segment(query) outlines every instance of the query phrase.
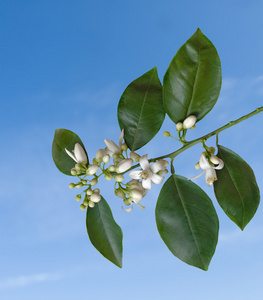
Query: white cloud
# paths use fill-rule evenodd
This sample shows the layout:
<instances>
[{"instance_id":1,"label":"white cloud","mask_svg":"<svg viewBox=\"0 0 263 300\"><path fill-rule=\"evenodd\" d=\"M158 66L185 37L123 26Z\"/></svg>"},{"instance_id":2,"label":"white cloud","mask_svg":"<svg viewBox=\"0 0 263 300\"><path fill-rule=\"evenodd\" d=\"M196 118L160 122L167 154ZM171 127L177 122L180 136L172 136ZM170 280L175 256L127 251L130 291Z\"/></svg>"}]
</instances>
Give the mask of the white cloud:
<instances>
[{"instance_id":1,"label":"white cloud","mask_svg":"<svg viewBox=\"0 0 263 300\"><path fill-rule=\"evenodd\" d=\"M0 281L0 289L11 288L16 287L20 287L39 282L51 281L58 280L63 276L61 274L49 273L39 273L41 274L37 274L28 276L24 276L12 277L4 279Z\"/></svg>"}]
</instances>

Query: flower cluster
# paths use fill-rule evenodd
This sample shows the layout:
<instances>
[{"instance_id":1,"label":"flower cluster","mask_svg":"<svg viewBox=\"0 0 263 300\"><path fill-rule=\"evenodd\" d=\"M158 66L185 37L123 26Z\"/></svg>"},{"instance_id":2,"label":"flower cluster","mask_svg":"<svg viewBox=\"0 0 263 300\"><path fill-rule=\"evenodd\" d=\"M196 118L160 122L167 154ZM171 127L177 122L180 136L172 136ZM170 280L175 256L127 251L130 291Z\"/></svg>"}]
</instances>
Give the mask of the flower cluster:
<instances>
[{"instance_id":1,"label":"flower cluster","mask_svg":"<svg viewBox=\"0 0 263 300\"><path fill-rule=\"evenodd\" d=\"M71 169L71 174L78 177L80 180L77 184L72 183L68 184L70 188L75 188L87 187L84 191L76 196L76 200L79 201L82 199L82 194L84 194L83 202L79 207L84 210L88 207L94 207L101 199L100 190L96 188L92 191L92 187L96 185L100 176L104 175L106 180L110 180L114 179L115 183L114 187L116 196L122 198L125 205L131 205L131 207L123 210L130 212L133 208L132 203L137 204L143 208L139 203L146 194L148 189L151 189L152 183L159 184L163 182L164 177L168 172L166 168L168 164L168 162L162 159L158 160L151 165L150 164L147 158L147 154L142 156L132 151L128 154L128 146L123 142L124 136L124 130L122 130L119 139L119 145L117 145L111 140L106 139L104 140L106 147L97 151L92 165L87 165L88 160L86 152L80 144L76 143L73 151L71 152L65 149L66 152L76 163L75 167ZM125 184L123 174L127 172L132 166L134 162L140 164L142 170L137 170L131 171L129 175L132 179L132 180ZM109 163L112 157L113 163L108 167L104 166ZM99 169L103 172L98 175L96 174ZM93 176L93 179L87 179L87 176Z\"/></svg>"}]
</instances>

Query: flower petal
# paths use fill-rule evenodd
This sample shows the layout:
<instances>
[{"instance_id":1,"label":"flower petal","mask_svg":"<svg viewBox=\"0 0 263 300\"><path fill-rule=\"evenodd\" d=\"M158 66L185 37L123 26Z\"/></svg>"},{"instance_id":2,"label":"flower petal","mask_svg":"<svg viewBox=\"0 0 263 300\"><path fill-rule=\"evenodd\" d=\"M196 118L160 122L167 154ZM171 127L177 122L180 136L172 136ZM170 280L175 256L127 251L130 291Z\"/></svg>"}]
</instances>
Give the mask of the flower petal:
<instances>
[{"instance_id":1,"label":"flower petal","mask_svg":"<svg viewBox=\"0 0 263 300\"><path fill-rule=\"evenodd\" d=\"M141 170L133 170L135 171L131 171L129 174L130 177L134 179L138 179L137 180L141 179L140 174L141 174Z\"/></svg>"},{"instance_id":2,"label":"flower petal","mask_svg":"<svg viewBox=\"0 0 263 300\"><path fill-rule=\"evenodd\" d=\"M211 168L211 167L204 154L202 153L200 157L199 163L201 168L204 170Z\"/></svg>"},{"instance_id":3,"label":"flower petal","mask_svg":"<svg viewBox=\"0 0 263 300\"><path fill-rule=\"evenodd\" d=\"M121 148L124 137L124 130L123 128L119 137L119 150Z\"/></svg>"},{"instance_id":4,"label":"flower petal","mask_svg":"<svg viewBox=\"0 0 263 300\"><path fill-rule=\"evenodd\" d=\"M133 209L133 205L131 203L131 207L126 209L123 208L123 205L121 208L126 212L130 213Z\"/></svg>"},{"instance_id":5,"label":"flower petal","mask_svg":"<svg viewBox=\"0 0 263 300\"><path fill-rule=\"evenodd\" d=\"M219 162L219 164L218 165L214 167L214 169L218 169L219 170L223 168L224 167L224 163L222 159L218 158Z\"/></svg>"},{"instance_id":6,"label":"flower petal","mask_svg":"<svg viewBox=\"0 0 263 300\"><path fill-rule=\"evenodd\" d=\"M161 184L163 181L164 177L161 176L156 174L153 174L151 178L151 181L155 184Z\"/></svg>"},{"instance_id":7,"label":"flower petal","mask_svg":"<svg viewBox=\"0 0 263 300\"><path fill-rule=\"evenodd\" d=\"M151 178L147 178L149 179L146 179L142 181L142 185L144 189L151 189Z\"/></svg>"},{"instance_id":8,"label":"flower petal","mask_svg":"<svg viewBox=\"0 0 263 300\"><path fill-rule=\"evenodd\" d=\"M149 168L150 167L149 162L147 158L147 155L149 154L147 154L143 155L140 159L140 165L143 170L145 170Z\"/></svg>"},{"instance_id":9,"label":"flower petal","mask_svg":"<svg viewBox=\"0 0 263 300\"><path fill-rule=\"evenodd\" d=\"M75 157L75 155L65 148L65 150L69 157L70 156L75 162L79 163L78 162Z\"/></svg>"},{"instance_id":10,"label":"flower petal","mask_svg":"<svg viewBox=\"0 0 263 300\"><path fill-rule=\"evenodd\" d=\"M206 170L205 179L208 186L211 187L214 181L218 180L217 179L216 171L212 168L210 168Z\"/></svg>"},{"instance_id":11,"label":"flower petal","mask_svg":"<svg viewBox=\"0 0 263 300\"><path fill-rule=\"evenodd\" d=\"M153 163L150 167L153 172L153 173L157 173L158 171L163 170L166 168L168 162L164 160L160 160L158 161Z\"/></svg>"},{"instance_id":12,"label":"flower petal","mask_svg":"<svg viewBox=\"0 0 263 300\"><path fill-rule=\"evenodd\" d=\"M108 149L111 153L109 153L112 157L112 154L120 152L120 149L112 140L104 139L104 141Z\"/></svg>"}]
</instances>

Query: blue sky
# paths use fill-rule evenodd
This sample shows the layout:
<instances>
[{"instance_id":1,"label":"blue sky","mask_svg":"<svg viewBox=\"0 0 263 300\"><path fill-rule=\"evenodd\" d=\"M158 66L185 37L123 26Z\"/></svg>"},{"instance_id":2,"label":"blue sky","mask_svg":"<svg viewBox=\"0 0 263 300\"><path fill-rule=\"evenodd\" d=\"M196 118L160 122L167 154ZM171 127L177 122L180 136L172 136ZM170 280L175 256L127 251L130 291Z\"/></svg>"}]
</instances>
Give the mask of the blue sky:
<instances>
[{"instance_id":1,"label":"blue sky","mask_svg":"<svg viewBox=\"0 0 263 300\"><path fill-rule=\"evenodd\" d=\"M154 211L160 186L154 186L142 203L147 208L143 211L136 207L131 214L124 213L120 208L122 204L113 194L112 184L104 183L100 187L103 195L109 202L116 221L122 227L124 235L124 269L119 269L102 257L91 245L86 233L85 216L74 199L75 193L66 187L73 179L60 173L52 162L51 147L55 128L66 128L78 133L85 145L90 157L94 157L97 149L104 147L103 139L108 138L117 142L119 135L116 108L120 97L126 86L135 79L157 65L161 80L177 49L199 28L216 46L222 63L223 83L220 97L214 109L198 124L197 129L190 133L190 138L198 137L261 106L263 93L262 52L263 21L262 16L263 2L258 0L248 1L167 1L68 1L20 1L3 1L0 5L0 59L1 99L0 126L2 143L1 150L0 231L0 297L5 300L38 299L97 299L174 299L187 300L194 299L246 299L260 300L263 296L262 282L263 268L263 216L261 203L254 218L242 232L223 214L213 195L213 191L206 186L202 177L196 181L213 200L220 219L220 233L219 242L208 272L193 268L176 259L168 250L160 238L156 229ZM261 192L263 187L262 154L262 115L258 115L220 134L220 143L236 152L251 165L254 170ZM167 153L179 147L177 143L162 136L164 130L173 130L173 123L167 117L160 133L146 146L138 152L153 157ZM176 173L188 177L196 175L194 165L201 154L201 146L197 145L175 160ZM208 144L212 146L216 141L212 138Z\"/></svg>"}]
</instances>

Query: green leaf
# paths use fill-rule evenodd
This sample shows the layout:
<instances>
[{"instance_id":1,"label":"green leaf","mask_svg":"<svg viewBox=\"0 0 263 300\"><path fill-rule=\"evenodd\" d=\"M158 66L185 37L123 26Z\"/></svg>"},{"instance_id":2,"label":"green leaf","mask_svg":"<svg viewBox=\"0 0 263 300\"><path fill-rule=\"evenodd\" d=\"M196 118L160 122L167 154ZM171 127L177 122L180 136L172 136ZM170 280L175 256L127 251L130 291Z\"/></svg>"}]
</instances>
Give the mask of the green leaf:
<instances>
[{"instance_id":1,"label":"green leaf","mask_svg":"<svg viewBox=\"0 0 263 300\"><path fill-rule=\"evenodd\" d=\"M134 151L140 148L149 142L157 133L160 129L165 118L165 114L162 97L162 86L159 79L156 66L154 68L132 82L125 90L120 99L118 106L118 119L120 128L124 130L124 135L125 141L130 150Z\"/></svg>"},{"instance_id":2,"label":"green leaf","mask_svg":"<svg viewBox=\"0 0 263 300\"><path fill-rule=\"evenodd\" d=\"M111 210L109 206L102 196L100 202L96 203L95 208L88 208L87 213L86 221L87 231L91 242L98 251L106 258L116 265L121 268L122 266L122 239L123 237L121 229L115 221L112 214Z\"/></svg>"},{"instance_id":3,"label":"green leaf","mask_svg":"<svg viewBox=\"0 0 263 300\"><path fill-rule=\"evenodd\" d=\"M216 49L209 39L198 28L194 35L180 48L170 64L164 76L163 89L164 106L167 113L173 122L184 121L188 116L193 115L197 116L197 121L201 120L214 106L219 96L222 78L220 60Z\"/></svg>"},{"instance_id":4,"label":"green leaf","mask_svg":"<svg viewBox=\"0 0 263 300\"><path fill-rule=\"evenodd\" d=\"M176 257L188 264L204 270L207 270L217 244L218 238L219 223L217 215L211 200L201 188L191 181L184 177L173 174L164 184L159 195L156 208L156 221L158 230L162 239L169 249Z\"/></svg>"},{"instance_id":5,"label":"green leaf","mask_svg":"<svg viewBox=\"0 0 263 300\"><path fill-rule=\"evenodd\" d=\"M218 147L218 152L217 156L224 161L224 169L217 171L217 176L218 180L214 182L214 191L218 202L228 217L234 222L243 230L245 227L253 217L258 207L260 199L260 194L254 173L250 166L238 155L234 152L220 145Z\"/></svg>"},{"instance_id":6,"label":"green leaf","mask_svg":"<svg viewBox=\"0 0 263 300\"><path fill-rule=\"evenodd\" d=\"M76 143L79 143L83 148L86 151L84 146L82 142L78 136L76 134L69 130L63 129L56 129L52 146L52 155L54 162L59 170L64 174L72 176L70 170L75 166L76 162L71 158L68 155L65 151L65 147L67 150L71 151L73 150Z\"/></svg>"}]
</instances>

